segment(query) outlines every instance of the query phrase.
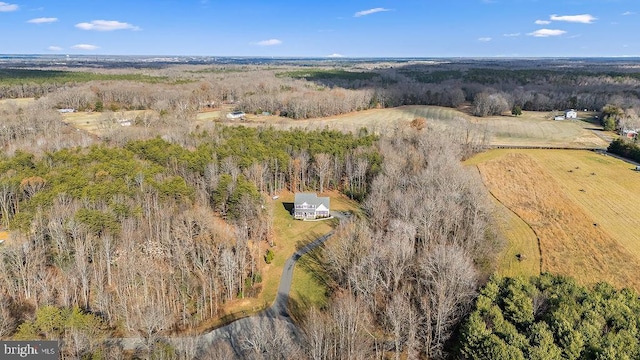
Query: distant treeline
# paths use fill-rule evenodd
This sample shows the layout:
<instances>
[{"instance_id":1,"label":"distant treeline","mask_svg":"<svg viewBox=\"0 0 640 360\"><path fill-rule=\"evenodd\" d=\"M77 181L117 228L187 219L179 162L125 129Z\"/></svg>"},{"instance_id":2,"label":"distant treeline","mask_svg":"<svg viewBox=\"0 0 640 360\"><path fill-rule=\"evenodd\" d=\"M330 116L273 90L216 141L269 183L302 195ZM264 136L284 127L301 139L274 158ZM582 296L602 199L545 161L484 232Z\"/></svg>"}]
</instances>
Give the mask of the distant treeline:
<instances>
[{"instance_id":1,"label":"distant treeline","mask_svg":"<svg viewBox=\"0 0 640 360\"><path fill-rule=\"evenodd\" d=\"M199 69L168 68L154 71L152 76L142 74L139 69L120 70L123 74L42 70L0 70L0 98L37 97L52 93L56 106L95 111L129 109L149 109L179 112L183 116L193 116L199 108L233 104L236 109L249 113L261 114L265 112L295 119L321 117L374 108L407 105L429 105L458 107L465 103L473 103L472 112L480 117L508 112L516 106L523 110L540 111L564 110L569 108L599 110L609 103L624 108L640 107L640 72L636 72L616 63L578 66L530 62L522 64L511 62L465 64L443 63L435 65L413 64L398 64L386 67L375 63L370 66L355 64L336 67L277 66L234 67L229 65ZM146 87L146 83L158 84L152 88Z\"/></svg>"}]
</instances>

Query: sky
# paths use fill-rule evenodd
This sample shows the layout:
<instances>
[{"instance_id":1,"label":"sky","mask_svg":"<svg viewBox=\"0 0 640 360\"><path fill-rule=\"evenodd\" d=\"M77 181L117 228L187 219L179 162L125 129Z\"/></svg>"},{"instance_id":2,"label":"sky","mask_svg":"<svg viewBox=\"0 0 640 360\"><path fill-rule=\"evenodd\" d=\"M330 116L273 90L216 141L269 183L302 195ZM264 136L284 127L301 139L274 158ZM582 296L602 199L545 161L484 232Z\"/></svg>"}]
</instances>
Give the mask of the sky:
<instances>
[{"instance_id":1,"label":"sky","mask_svg":"<svg viewBox=\"0 0 640 360\"><path fill-rule=\"evenodd\" d=\"M640 0L326 0L59 0L0 0L0 54L62 54L213 56L311 57L590 57L640 56Z\"/></svg>"}]
</instances>

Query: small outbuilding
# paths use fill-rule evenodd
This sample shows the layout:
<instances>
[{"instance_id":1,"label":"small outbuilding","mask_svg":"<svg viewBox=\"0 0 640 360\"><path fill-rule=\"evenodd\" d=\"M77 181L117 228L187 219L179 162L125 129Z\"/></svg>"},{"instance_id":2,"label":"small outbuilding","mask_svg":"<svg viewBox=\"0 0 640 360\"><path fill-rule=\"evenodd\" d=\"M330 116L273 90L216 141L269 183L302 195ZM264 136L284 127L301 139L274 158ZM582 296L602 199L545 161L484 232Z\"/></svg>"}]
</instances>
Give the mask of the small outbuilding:
<instances>
[{"instance_id":1,"label":"small outbuilding","mask_svg":"<svg viewBox=\"0 0 640 360\"><path fill-rule=\"evenodd\" d=\"M226 115L227 119L234 120L238 119L240 120L244 120L246 114L244 112L240 111L235 111L230 113L229 113Z\"/></svg>"},{"instance_id":2,"label":"small outbuilding","mask_svg":"<svg viewBox=\"0 0 640 360\"><path fill-rule=\"evenodd\" d=\"M638 130L628 130L626 129L622 131L622 132L625 137L631 139L636 139L638 136Z\"/></svg>"},{"instance_id":3,"label":"small outbuilding","mask_svg":"<svg viewBox=\"0 0 640 360\"><path fill-rule=\"evenodd\" d=\"M577 119L577 112L575 109L565 110L565 118L568 119Z\"/></svg>"},{"instance_id":4,"label":"small outbuilding","mask_svg":"<svg viewBox=\"0 0 640 360\"><path fill-rule=\"evenodd\" d=\"M558 115L554 117L554 120L558 121L563 120L565 120L565 116L561 115Z\"/></svg>"}]
</instances>

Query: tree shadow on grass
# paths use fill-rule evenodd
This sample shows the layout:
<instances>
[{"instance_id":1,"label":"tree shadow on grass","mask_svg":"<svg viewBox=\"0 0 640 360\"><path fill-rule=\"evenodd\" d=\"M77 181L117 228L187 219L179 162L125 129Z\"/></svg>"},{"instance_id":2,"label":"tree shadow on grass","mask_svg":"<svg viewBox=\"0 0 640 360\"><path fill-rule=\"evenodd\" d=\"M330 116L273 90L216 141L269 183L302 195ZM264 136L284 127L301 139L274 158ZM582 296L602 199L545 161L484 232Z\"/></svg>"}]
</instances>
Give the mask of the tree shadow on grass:
<instances>
[{"instance_id":1,"label":"tree shadow on grass","mask_svg":"<svg viewBox=\"0 0 640 360\"><path fill-rule=\"evenodd\" d=\"M300 267L305 272L311 276L314 281L315 281L330 292L330 289L335 285L327 273L323 255L325 244L321 244L298 258L296 266ZM297 244L297 247L303 247L307 244ZM310 241L316 240L314 239Z\"/></svg>"}]
</instances>

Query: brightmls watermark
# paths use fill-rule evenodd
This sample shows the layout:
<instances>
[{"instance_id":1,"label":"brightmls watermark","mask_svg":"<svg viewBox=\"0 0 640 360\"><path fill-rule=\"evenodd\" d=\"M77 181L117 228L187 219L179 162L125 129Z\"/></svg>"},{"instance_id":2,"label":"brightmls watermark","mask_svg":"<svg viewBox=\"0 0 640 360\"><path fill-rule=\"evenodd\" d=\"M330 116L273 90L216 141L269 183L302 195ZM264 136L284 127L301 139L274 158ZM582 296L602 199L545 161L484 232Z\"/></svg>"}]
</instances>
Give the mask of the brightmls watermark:
<instances>
[{"instance_id":1,"label":"brightmls watermark","mask_svg":"<svg viewBox=\"0 0 640 360\"><path fill-rule=\"evenodd\" d=\"M59 360L59 346L57 341L0 341L0 359L5 360L22 359L45 360Z\"/></svg>"}]
</instances>

